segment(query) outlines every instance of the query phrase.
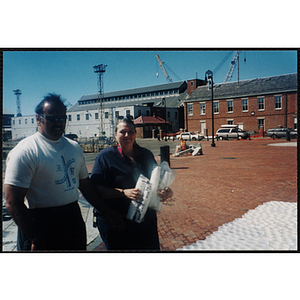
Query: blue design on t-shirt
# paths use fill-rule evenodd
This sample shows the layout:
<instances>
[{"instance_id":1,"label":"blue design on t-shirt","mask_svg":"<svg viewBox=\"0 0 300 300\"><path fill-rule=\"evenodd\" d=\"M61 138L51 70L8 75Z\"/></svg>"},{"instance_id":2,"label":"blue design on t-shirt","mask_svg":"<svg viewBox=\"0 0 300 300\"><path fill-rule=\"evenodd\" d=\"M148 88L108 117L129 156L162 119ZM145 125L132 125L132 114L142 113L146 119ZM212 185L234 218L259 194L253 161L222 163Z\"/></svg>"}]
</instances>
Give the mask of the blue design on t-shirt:
<instances>
[{"instance_id":1,"label":"blue design on t-shirt","mask_svg":"<svg viewBox=\"0 0 300 300\"><path fill-rule=\"evenodd\" d=\"M75 162L75 160L74 158L70 159L66 164L64 157L62 156L61 156L63 164L64 177L62 179L54 181L56 185L63 184L65 181L66 183L68 188L70 188L72 185L68 171L69 168L71 164ZM74 167L70 167L71 175L74 175ZM75 183L76 183L76 179L75 178L72 178L72 182ZM73 180L75 179L75 181Z\"/></svg>"}]
</instances>

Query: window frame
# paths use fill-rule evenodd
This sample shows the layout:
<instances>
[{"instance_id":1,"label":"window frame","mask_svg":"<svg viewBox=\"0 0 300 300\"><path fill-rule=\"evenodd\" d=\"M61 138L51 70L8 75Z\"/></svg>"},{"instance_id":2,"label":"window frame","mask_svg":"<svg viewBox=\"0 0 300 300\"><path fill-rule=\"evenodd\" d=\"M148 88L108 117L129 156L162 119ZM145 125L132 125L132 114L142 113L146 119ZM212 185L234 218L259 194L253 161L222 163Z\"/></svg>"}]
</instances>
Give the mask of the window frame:
<instances>
[{"instance_id":1,"label":"window frame","mask_svg":"<svg viewBox=\"0 0 300 300\"><path fill-rule=\"evenodd\" d=\"M219 114L219 101L213 101L213 108L214 114Z\"/></svg>"},{"instance_id":2,"label":"window frame","mask_svg":"<svg viewBox=\"0 0 300 300\"><path fill-rule=\"evenodd\" d=\"M282 95L275 95L274 98L274 106L275 110L282 110ZM278 98L280 98L280 102L279 103L280 103L280 107L276 107L276 104L279 102L276 102L277 97Z\"/></svg>"},{"instance_id":3,"label":"window frame","mask_svg":"<svg viewBox=\"0 0 300 300\"><path fill-rule=\"evenodd\" d=\"M188 116L193 116L193 103L188 103L187 106Z\"/></svg>"},{"instance_id":4,"label":"window frame","mask_svg":"<svg viewBox=\"0 0 300 300\"><path fill-rule=\"evenodd\" d=\"M264 111L265 109L265 98L263 97L257 97L257 101L258 101L257 103L258 111ZM260 100L262 100L262 103L260 103ZM264 108L261 108L262 107Z\"/></svg>"},{"instance_id":5,"label":"window frame","mask_svg":"<svg viewBox=\"0 0 300 300\"><path fill-rule=\"evenodd\" d=\"M242 112L248 112L249 110L249 103L248 98L244 98L243 100L242 98ZM246 104L243 103L246 101Z\"/></svg>"},{"instance_id":6,"label":"window frame","mask_svg":"<svg viewBox=\"0 0 300 300\"><path fill-rule=\"evenodd\" d=\"M233 104L233 100L227 100L227 113L233 113ZM230 107L229 103L232 103L232 104ZM230 109L231 108L231 111Z\"/></svg>"},{"instance_id":7,"label":"window frame","mask_svg":"<svg viewBox=\"0 0 300 300\"><path fill-rule=\"evenodd\" d=\"M200 115L206 115L206 103L204 102L200 102Z\"/></svg>"}]
</instances>

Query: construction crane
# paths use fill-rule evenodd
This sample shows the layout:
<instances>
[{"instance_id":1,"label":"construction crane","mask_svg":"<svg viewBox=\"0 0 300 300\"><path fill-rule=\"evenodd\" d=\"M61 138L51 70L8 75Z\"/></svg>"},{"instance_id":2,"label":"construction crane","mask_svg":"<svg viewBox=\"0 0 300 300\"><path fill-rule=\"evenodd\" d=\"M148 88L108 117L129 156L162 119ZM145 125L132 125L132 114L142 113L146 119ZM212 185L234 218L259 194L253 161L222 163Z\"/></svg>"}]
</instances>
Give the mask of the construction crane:
<instances>
[{"instance_id":1,"label":"construction crane","mask_svg":"<svg viewBox=\"0 0 300 300\"><path fill-rule=\"evenodd\" d=\"M165 77L166 77L167 81L172 82L172 80L169 76L164 66L164 62L162 61L161 60L159 56L160 55L156 55L156 57L162 70ZM157 75L158 77L158 72Z\"/></svg>"},{"instance_id":2,"label":"construction crane","mask_svg":"<svg viewBox=\"0 0 300 300\"><path fill-rule=\"evenodd\" d=\"M17 117L21 117L22 116L21 111L21 107L20 96L22 93L20 89L15 89L17 90L13 90L13 91L17 98L16 105L17 103Z\"/></svg>"},{"instance_id":3,"label":"construction crane","mask_svg":"<svg viewBox=\"0 0 300 300\"><path fill-rule=\"evenodd\" d=\"M234 71L237 64L238 68L238 74L237 79L238 79L237 81L239 82L239 57L240 51L235 51L235 54L233 60L232 59L231 64L225 79L225 83L231 80Z\"/></svg>"}]
</instances>

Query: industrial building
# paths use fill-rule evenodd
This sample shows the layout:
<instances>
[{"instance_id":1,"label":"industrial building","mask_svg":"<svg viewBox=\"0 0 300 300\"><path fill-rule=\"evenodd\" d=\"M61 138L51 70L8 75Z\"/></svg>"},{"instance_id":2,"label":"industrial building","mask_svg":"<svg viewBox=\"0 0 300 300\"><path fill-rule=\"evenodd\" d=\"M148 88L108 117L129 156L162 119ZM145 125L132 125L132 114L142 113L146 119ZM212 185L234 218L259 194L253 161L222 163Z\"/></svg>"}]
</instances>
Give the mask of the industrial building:
<instances>
[{"instance_id":1,"label":"industrial building","mask_svg":"<svg viewBox=\"0 0 300 300\"><path fill-rule=\"evenodd\" d=\"M11 119L14 117L14 114L9 111L8 110L4 108L3 110L2 127L2 133L3 141L5 142L11 139L12 137Z\"/></svg>"},{"instance_id":2,"label":"industrial building","mask_svg":"<svg viewBox=\"0 0 300 300\"><path fill-rule=\"evenodd\" d=\"M214 121L214 133L224 124L238 125L238 127L248 132L258 132L261 128L264 132L271 128L282 127L289 127L297 130L297 74L289 74L277 76L217 84L213 84L213 91L206 86L198 86L185 100L185 130L199 132L204 134L208 128L208 135L212 135L212 118ZM213 117L212 114L212 97L213 99Z\"/></svg>"},{"instance_id":3,"label":"industrial building","mask_svg":"<svg viewBox=\"0 0 300 300\"><path fill-rule=\"evenodd\" d=\"M98 137L104 135L108 137L113 136L116 120L121 117L130 116L135 120L137 127L137 137L144 138L155 138L163 132L176 132L180 130L196 132L206 135L206 128L211 136L212 122L212 92L205 80L193 79L188 81L171 82L164 84L104 93L100 98L99 94L85 95L67 110L66 134L75 134L79 137ZM248 132L258 132L261 127L264 131L279 126L297 129L297 73L277 76L217 84L213 84L214 122L214 132L223 124L233 124ZM12 117L12 124L11 135L12 139L26 137L37 131L35 116Z\"/></svg>"},{"instance_id":4,"label":"industrial building","mask_svg":"<svg viewBox=\"0 0 300 300\"><path fill-rule=\"evenodd\" d=\"M139 130L139 137L155 137L159 130L170 131L170 132L177 131L182 128L184 123L183 116L183 102L187 95L187 84L185 80L179 82L172 82L164 84L152 86L105 93L99 98L99 94L85 95L81 97L78 101L67 110L67 121L65 134L75 134L79 137L96 137L105 135L109 137L114 135L114 129L117 119L121 117L130 116L135 119L141 116L148 116L161 119L158 123L148 119L150 123L142 123L143 130ZM34 115L12 118L12 138L22 138L34 133L37 125ZM141 127L141 122L138 126Z\"/></svg>"}]
</instances>

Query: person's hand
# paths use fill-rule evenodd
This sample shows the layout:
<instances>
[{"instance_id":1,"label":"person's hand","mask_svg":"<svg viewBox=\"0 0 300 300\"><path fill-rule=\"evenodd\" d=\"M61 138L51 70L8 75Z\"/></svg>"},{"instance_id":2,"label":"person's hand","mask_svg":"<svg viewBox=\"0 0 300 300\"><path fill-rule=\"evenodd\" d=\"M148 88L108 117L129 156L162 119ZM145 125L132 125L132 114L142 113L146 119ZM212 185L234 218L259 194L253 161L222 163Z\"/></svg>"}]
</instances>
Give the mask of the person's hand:
<instances>
[{"instance_id":1,"label":"person's hand","mask_svg":"<svg viewBox=\"0 0 300 300\"><path fill-rule=\"evenodd\" d=\"M143 196L142 193L142 191L138 189L134 188L135 189L127 189L123 190L124 195L128 198L135 201L141 201Z\"/></svg>"},{"instance_id":2,"label":"person's hand","mask_svg":"<svg viewBox=\"0 0 300 300\"><path fill-rule=\"evenodd\" d=\"M31 251L47 250L47 248L43 238L39 237L31 241Z\"/></svg>"},{"instance_id":3,"label":"person's hand","mask_svg":"<svg viewBox=\"0 0 300 300\"><path fill-rule=\"evenodd\" d=\"M172 197L173 195L173 191L168 187L164 188L166 189L160 190L158 191L158 195L160 199L161 202L163 202Z\"/></svg>"}]
</instances>

